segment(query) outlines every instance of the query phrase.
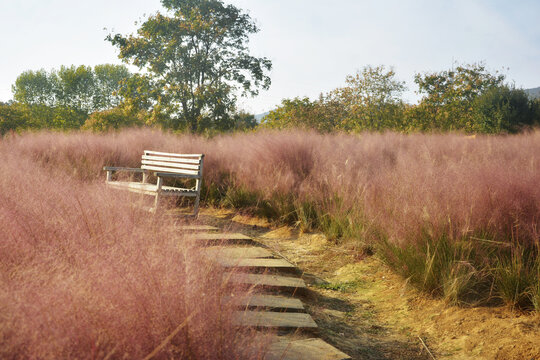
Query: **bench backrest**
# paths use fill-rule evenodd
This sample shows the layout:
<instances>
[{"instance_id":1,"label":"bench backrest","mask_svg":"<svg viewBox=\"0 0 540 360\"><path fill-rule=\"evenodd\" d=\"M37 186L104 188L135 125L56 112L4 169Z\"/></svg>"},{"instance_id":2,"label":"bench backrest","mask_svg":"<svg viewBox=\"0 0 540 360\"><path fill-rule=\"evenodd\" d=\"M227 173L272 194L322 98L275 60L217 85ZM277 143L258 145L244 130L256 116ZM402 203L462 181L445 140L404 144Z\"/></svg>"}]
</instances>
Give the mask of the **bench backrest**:
<instances>
[{"instance_id":1,"label":"bench backrest","mask_svg":"<svg viewBox=\"0 0 540 360\"><path fill-rule=\"evenodd\" d=\"M187 177L200 178L202 177L203 160L204 156L203 154L181 154L160 152L148 150L145 150L141 160L141 168L147 170L157 172L161 172L187 175Z\"/></svg>"}]
</instances>

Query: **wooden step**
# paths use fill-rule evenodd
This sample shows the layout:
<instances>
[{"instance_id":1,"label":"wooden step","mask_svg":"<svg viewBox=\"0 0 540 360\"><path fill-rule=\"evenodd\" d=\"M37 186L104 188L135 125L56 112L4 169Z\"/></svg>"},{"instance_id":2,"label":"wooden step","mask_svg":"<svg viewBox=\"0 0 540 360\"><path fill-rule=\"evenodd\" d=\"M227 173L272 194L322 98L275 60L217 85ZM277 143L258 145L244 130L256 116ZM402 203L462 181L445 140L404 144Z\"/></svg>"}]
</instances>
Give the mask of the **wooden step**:
<instances>
[{"instance_id":1,"label":"wooden step","mask_svg":"<svg viewBox=\"0 0 540 360\"><path fill-rule=\"evenodd\" d=\"M270 287L287 290L306 289L306 284L301 278L284 276L277 275L261 274L225 273L224 276L230 282L234 284L243 284L261 287Z\"/></svg>"},{"instance_id":2,"label":"wooden step","mask_svg":"<svg viewBox=\"0 0 540 360\"><path fill-rule=\"evenodd\" d=\"M309 314L303 313L274 312L268 311L238 311L233 314L233 325L245 327L265 328L288 329L316 329L318 326Z\"/></svg>"},{"instance_id":3,"label":"wooden step","mask_svg":"<svg viewBox=\"0 0 540 360\"><path fill-rule=\"evenodd\" d=\"M178 229L182 231L216 231L220 230L216 227L207 225L182 225L178 226Z\"/></svg>"},{"instance_id":4,"label":"wooden step","mask_svg":"<svg viewBox=\"0 0 540 360\"><path fill-rule=\"evenodd\" d=\"M288 297L272 295L266 295L258 294L247 297L229 297L225 298L225 301L237 307L244 308L262 308L275 310L294 311L301 311L305 309L302 303L299 299Z\"/></svg>"},{"instance_id":5,"label":"wooden step","mask_svg":"<svg viewBox=\"0 0 540 360\"><path fill-rule=\"evenodd\" d=\"M195 241L208 244L211 243L253 243L253 240L249 237L245 235L238 233L194 233L189 235L189 239L195 240Z\"/></svg>"},{"instance_id":6,"label":"wooden step","mask_svg":"<svg viewBox=\"0 0 540 360\"><path fill-rule=\"evenodd\" d=\"M254 269L258 269L259 271L266 270L279 270L293 272L297 271L296 267L283 259L265 258L253 258L255 259L247 258L242 258L238 259L223 257L218 258L214 259L217 263L224 267L235 268Z\"/></svg>"},{"instance_id":7,"label":"wooden step","mask_svg":"<svg viewBox=\"0 0 540 360\"><path fill-rule=\"evenodd\" d=\"M348 360L352 358L319 338L309 338L311 339L291 340L281 340L271 344L265 354L264 359L267 360L302 360L306 359L317 360Z\"/></svg>"},{"instance_id":8,"label":"wooden step","mask_svg":"<svg viewBox=\"0 0 540 360\"><path fill-rule=\"evenodd\" d=\"M274 255L268 250L264 248L260 247L251 246L247 247L226 247L218 246L216 247L209 247L205 249L206 253L216 258L221 257L236 259L245 258L270 258Z\"/></svg>"}]
</instances>

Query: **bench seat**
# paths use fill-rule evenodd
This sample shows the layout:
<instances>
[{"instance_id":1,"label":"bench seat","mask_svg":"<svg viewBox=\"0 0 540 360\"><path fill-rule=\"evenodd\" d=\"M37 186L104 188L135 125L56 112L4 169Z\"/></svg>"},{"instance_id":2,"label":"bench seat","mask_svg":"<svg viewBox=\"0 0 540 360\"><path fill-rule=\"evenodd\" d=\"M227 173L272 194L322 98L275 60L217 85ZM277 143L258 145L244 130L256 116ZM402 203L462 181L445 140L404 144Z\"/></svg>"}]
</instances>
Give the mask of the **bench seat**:
<instances>
[{"instance_id":1,"label":"bench seat","mask_svg":"<svg viewBox=\"0 0 540 360\"><path fill-rule=\"evenodd\" d=\"M204 154L181 154L160 152L149 150L145 150L141 159L141 168L107 167L102 168L107 171L106 184L117 189L127 190L142 194L155 196L154 206L154 210L157 210L160 196L182 196L195 198L194 211L194 216L198 216L198 211L202 178L203 162ZM132 181L119 181L113 180L113 172L123 172L138 173L142 174L142 181L138 182ZM164 185L164 178L175 179L182 179L185 181L194 181L195 185L191 188L186 188ZM148 181L151 174L158 180L155 184Z\"/></svg>"},{"instance_id":2,"label":"bench seat","mask_svg":"<svg viewBox=\"0 0 540 360\"><path fill-rule=\"evenodd\" d=\"M123 189L127 188L131 191L148 195L155 195L158 188L156 184L135 182L110 181L106 183L113 188ZM187 196L196 197L198 193L196 190L192 189L179 188L170 186L161 186L161 195L166 196L176 196L180 194L183 196Z\"/></svg>"}]
</instances>

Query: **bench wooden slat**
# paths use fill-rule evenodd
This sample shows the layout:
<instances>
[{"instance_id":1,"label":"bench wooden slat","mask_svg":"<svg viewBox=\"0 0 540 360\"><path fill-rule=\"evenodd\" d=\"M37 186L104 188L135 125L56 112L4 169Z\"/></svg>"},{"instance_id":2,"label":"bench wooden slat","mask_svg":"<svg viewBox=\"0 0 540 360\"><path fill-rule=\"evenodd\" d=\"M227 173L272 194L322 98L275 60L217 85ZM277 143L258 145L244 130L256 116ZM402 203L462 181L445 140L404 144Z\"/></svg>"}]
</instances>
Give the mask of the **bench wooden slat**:
<instances>
[{"instance_id":1,"label":"bench wooden slat","mask_svg":"<svg viewBox=\"0 0 540 360\"><path fill-rule=\"evenodd\" d=\"M105 171L119 171L138 172L145 172L145 170L140 168L119 167L112 167L106 166L102 168Z\"/></svg>"},{"instance_id":2,"label":"bench wooden slat","mask_svg":"<svg viewBox=\"0 0 540 360\"><path fill-rule=\"evenodd\" d=\"M189 165L187 165L171 163L156 161L148 161L144 160L141 162L142 166L163 166L172 170L175 171L179 169L182 170L190 171L194 171L197 176L199 173L199 166Z\"/></svg>"},{"instance_id":3,"label":"bench wooden slat","mask_svg":"<svg viewBox=\"0 0 540 360\"><path fill-rule=\"evenodd\" d=\"M159 156L143 155L142 158L144 160L148 160L165 161L173 163L175 163L194 164L198 166L200 163L200 159L184 158L173 158L171 157Z\"/></svg>"},{"instance_id":4,"label":"bench wooden slat","mask_svg":"<svg viewBox=\"0 0 540 360\"><path fill-rule=\"evenodd\" d=\"M180 168L192 170L199 170L201 166L197 165L187 164L175 162L160 161L143 159L140 164L151 165L157 165L170 167L175 168Z\"/></svg>"},{"instance_id":5,"label":"bench wooden slat","mask_svg":"<svg viewBox=\"0 0 540 360\"><path fill-rule=\"evenodd\" d=\"M158 177L176 177L180 178L193 179L199 180L202 178L198 175L192 175L179 173L165 172L155 172L155 175Z\"/></svg>"},{"instance_id":6,"label":"bench wooden slat","mask_svg":"<svg viewBox=\"0 0 540 360\"><path fill-rule=\"evenodd\" d=\"M141 165L141 169L151 170L159 172L171 173L176 174L181 174L198 176L199 175L199 171L190 170L176 169L158 166L145 165Z\"/></svg>"},{"instance_id":7,"label":"bench wooden slat","mask_svg":"<svg viewBox=\"0 0 540 360\"><path fill-rule=\"evenodd\" d=\"M204 157L204 154L185 154L175 153L161 152L150 150L144 150L144 154L147 155L159 155L175 157L191 157L195 158L197 157L199 158Z\"/></svg>"}]
</instances>

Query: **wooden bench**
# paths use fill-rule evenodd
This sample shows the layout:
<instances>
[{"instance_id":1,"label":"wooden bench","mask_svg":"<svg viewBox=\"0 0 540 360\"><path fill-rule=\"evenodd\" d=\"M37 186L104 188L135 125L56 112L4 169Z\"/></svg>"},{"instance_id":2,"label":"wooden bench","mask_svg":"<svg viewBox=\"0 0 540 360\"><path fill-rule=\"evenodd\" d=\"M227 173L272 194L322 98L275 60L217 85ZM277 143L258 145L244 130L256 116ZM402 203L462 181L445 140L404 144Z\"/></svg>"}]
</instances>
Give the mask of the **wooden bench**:
<instances>
[{"instance_id":1,"label":"wooden bench","mask_svg":"<svg viewBox=\"0 0 540 360\"><path fill-rule=\"evenodd\" d=\"M142 156L140 168L108 167L102 168L107 172L106 183L112 187L148 195L155 195L154 207L153 210L157 210L161 196L178 196L195 197L194 212L195 218L198 214L203 167L204 154L181 154L169 153L146 150ZM142 182L124 181L113 181L112 174L118 171L122 171L134 173L142 173ZM190 188L184 188L172 186L165 186L163 183L164 178L194 179L195 183L194 187ZM151 183L147 180L152 173L157 179L156 184Z\"/></svg>"}]
</instances>

